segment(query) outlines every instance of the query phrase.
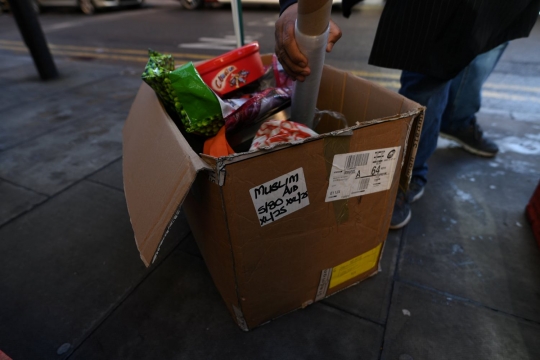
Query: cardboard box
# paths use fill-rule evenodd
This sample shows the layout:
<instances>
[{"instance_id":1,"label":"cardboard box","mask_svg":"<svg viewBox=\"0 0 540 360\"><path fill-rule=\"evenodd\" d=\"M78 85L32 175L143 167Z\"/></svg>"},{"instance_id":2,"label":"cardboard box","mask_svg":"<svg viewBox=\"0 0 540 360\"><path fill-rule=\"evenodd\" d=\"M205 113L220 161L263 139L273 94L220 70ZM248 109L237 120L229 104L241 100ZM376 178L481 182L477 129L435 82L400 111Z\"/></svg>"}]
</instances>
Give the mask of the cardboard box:
<instances>
[{"instance_id":1,"label":"cardboard box","mask_svg":"<svg viewBox=\"0 0 540 360\"><path fill-rule=\"evenodd\" d=\"M141 258L147 266L151 264L170 226L178 215L182 203L195 238L215 283L235 321L246 331L279 316L322 299L377 273L398 187L406 188L409 182L424 114L424 108L398 94L365 80L325 65L317 108L344 113L349 126L340 130L340 122L324 116L316 130L323 135L295 144L278 145L274 148L217 158L197 154L167 114L153 91L143 82L124 126L124 185L128 208Z\"/></svg>"}]
</instances>

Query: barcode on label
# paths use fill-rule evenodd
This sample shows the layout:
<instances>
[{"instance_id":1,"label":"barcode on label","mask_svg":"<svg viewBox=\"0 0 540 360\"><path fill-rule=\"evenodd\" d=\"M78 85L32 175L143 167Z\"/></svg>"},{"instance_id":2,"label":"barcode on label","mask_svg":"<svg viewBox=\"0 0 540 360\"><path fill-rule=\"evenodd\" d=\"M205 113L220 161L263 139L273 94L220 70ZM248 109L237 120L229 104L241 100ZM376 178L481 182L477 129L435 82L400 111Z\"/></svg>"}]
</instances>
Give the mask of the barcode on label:
<instances>
[{"instance_id":1,"label":"barcode on label","mask_svg":"<svg viewBox=\"0 0 540 360\"><path fill-rule=\"evenodd\" d=\"M369 153L364 153L362 154L350 155L346 157L345 166L346 170L349 170L354 169L358 166L363 166L367 164L369 157Z\"/></svg>"},{"instance_id":2,"label":"barcode on label","mask_svg":"<svg viewBox=\"0 0 540 360\"><path fill-rule=\"evenodd\" d=\"M359 191L367 189L368 186L370 181L370 178L362 178L359 183L358 188L357 190Z\"/></svg>"}]
</instances>

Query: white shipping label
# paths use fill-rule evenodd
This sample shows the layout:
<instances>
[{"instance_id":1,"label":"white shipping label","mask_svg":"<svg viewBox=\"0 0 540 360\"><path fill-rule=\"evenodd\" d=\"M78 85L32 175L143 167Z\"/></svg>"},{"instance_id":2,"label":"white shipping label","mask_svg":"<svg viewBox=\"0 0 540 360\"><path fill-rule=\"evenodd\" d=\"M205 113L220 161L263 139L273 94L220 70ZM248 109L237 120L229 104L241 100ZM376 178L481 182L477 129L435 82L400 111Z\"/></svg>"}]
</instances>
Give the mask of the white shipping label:
<instances>
[{"instance_id":1,"label":"white shipping label","mask_svg":"<svg viewBox=\"0 0 540 360\"><path fill-rule=\"evenodd\" d=\"M390 188L397 163L400 153L401 146L389 148L360 152L335 155L333 161L325 202L340 200L386 190Z\"/></svg>"},{"instance_id":2,"label":"white shipping label","mask_svg":"<svg viewBox=\"0 0 540 360\"><path fill-rule=\"evenodd\" d=\"M251 189L250 192L255 209L261 226L265 226L310 204L309 203L308 192L302 167L286 174Z\"/></svg>"}]
</instances>

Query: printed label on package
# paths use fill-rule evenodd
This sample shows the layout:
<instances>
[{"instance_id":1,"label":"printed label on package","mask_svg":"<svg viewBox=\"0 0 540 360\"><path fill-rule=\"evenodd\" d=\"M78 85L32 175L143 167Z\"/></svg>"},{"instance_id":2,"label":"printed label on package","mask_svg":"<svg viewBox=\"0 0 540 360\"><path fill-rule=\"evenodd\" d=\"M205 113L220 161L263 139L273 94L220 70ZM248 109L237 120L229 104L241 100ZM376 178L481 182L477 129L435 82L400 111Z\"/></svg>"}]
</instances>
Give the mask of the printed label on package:
<instances>
[{"instance_id":1,"label":"printed label on package","mask_svg":"<svg viewBox=\"0 0 540 360\"><path fill-rule=\"evenodd\" d=\"M325 202L340 200L386 190L390 189L397 162L399 158L401 146L389 148L360 152L335 155L333 161L326 198Z\"/></svg>"},{"instance_id":2,"label":"printed label on package","mask_svg":"<svg viewBox=\"0 0 540 360\"><path fill-rule=\"evenodd\" d=\"M261 226L265 226L286 216L308 205L309 201L307 188L303 171L303 167L286 174L251 189L250 192L257 215Z\"/></svg>"}]
</instances>

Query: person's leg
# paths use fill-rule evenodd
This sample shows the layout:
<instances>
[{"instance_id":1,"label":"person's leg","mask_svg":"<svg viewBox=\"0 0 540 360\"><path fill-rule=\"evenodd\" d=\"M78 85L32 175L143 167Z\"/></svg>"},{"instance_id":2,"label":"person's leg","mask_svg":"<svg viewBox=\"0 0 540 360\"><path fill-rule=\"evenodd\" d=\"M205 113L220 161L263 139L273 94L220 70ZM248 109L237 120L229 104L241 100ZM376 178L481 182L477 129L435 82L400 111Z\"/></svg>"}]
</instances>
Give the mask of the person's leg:
<instances>
[{"instance_id":1,"label":"person's leg","mask_svg":"<svg viewBox=\"0 0 540 360\"><path fill-rule=\"evenodd\" d=\"M401 77L401 87L399 91L400 94L426 107L426 111L419 144L416 155L413 172L413 176L422 180L424 184L427 182L427 174L428 170L427 161L436 149L442 115L447 105L448 96L451 80L442 80L429 76L417 73L407 71L403 71Z\"/></svg>"},{"instance_id":2,"label":"person's leg","mask_svg":"<svg viewBox=\"0 0 540 360\"><path fill-rule=\"evenodd\" d=\"M475 114L480 110L481 102L481 90L484 83L492 72L503 53L508 43L505 43L487 52L479 55L464 69L452 80L448 100L448 104L441 120L441 136L451 139L459 143L467 150L477 155L492 156L496 154L498 150L497 145L490 140L484 137L480 128L477 124Z\"/></svg>"},{"instance_id":3,"label":"person's leg","mask_svg":"<svg viewBox=\"0 0 540 360\"><path fill-rule=\"evenodd\" d=\"M426 107L426 111L420 139L413 170L413 178L411 182L411 186L412 194L404 194L400 188L395 205L390 228L395 229L401 228L407 224L411 216L410 203L420 197L423 191L423 187L427 181L427 174L428 170L427 161L436 149L442 115L447 104L450 80L442 80L429 76L417 73L407 71L403 71L401 77L401 86L399 93L408 98Z\"/></svg>"}]
</instances>

